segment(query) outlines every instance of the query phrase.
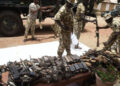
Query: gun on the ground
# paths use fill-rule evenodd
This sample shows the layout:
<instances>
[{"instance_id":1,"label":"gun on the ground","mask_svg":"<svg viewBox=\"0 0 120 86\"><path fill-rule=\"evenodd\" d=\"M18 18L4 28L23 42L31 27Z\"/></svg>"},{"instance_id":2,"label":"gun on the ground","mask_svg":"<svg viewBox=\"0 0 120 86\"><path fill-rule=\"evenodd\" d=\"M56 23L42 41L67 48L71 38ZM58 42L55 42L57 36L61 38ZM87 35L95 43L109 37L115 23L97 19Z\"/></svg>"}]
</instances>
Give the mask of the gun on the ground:
<instances>
[{"instance_id":1,"label":"gun on the ground","mask_svg":"<svg viewBox=\"0 0 120 86\"><path fill-rule=\"evenodd\" d=\"M9 69L9 74L7 84L9 86L9 85L12 86L17 86L17 84L21 84L20 73L19 69L20 71L20 67L14 63L13 62L9 62L7 65Z\"/></svg>"},{"instance_id":2,"label":"gun on the ground","mask_svg":"<svg viewBox=\"0 0 120 86\"><path fill-rule=\"evenodd\" d=\"M31 68L35 75L35 78L42 76L41 75L40 71L43 70L34 63L32 58L30 57ZM39 64L39 63L38 62L38 64Z\"/></svg>"},{"instance_id":3,"label":"gun on the ground","mask_svg":"<svg viewBox=\"0 0 120 86\"><path fill-rule=\"evenodd\" d=\"M42 79L43 81L49 83L52 81L52 75L50 65L49 66L50 63L47 56L44 56L44 58L43 56L41 60L44 62L44 70L43 68L44 72L42 72L42 76L43 74Z\"/></svg>"},{"instance_id":4,"label":"gun on the ground","mask_svg":"<svg viewBox=\"0 0 120 86\"><path fill-rule=\"evenodd\" d=\"M62 61L61 60L56 58L57 57L50 57L49 59L52 65L52 73L53 81L56 82L62 80L62 74L63 76L62 71Z\"/></svg>"},{"instance_id":5,"label":"gun on the ground","mask_svg":"<svg viewBox=\"0 0 120 86\"><path fill-rule=\"evenodd\" d=\"M64 64L64 69L65 73L64 74L64 78L67 79L69 78L74 74L70 72L76 71L75 70L75 68L71 66L70 68L69 65L67 63L65 58L63 57L62 56L63 66Z\"/></svg>"},{"instance_id":6,"label":"gun on the ground","mask_svg":"<svg viewBox=\"0 0 120 86\"><path fill-rule=\"evenodd\" d=\"M35 75L34 71L30 68L28 67L30 66L26 65L24 61L23 62L21 58L20 60L21 60L22 71L21 69L20 73L22 77L21 76L22 84L25 84L29 86L30 83L32 78L30 78L35 76Z\"/></svg>"}]
</instances>

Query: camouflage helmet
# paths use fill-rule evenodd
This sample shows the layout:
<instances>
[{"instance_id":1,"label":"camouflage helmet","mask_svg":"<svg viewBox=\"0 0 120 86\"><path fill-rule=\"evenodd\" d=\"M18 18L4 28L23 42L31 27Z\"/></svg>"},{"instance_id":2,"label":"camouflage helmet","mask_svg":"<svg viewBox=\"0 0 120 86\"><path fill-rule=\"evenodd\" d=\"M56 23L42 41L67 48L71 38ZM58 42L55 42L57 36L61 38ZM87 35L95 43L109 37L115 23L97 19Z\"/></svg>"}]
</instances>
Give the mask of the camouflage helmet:
<instances>
[{"instance_id":1,"label":"camouflage helmet","mask_svg":"<svg viewBox=\"0 0 120 86\"><path fill-rule=\"evenodd\" d=\"M75 0L68 0L66 1L72 4L76 3L75 2Z\"/></svg>"}]
</instances>

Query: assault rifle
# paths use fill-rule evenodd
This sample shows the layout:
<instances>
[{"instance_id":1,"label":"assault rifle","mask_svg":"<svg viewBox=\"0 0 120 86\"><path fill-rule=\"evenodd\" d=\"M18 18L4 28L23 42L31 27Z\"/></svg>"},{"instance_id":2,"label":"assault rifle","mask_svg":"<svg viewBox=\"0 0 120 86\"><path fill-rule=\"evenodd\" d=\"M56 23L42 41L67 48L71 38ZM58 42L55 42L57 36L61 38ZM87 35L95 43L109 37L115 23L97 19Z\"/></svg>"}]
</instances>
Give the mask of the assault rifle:
<instances>
[{"instance_id":1,"label":"assault rifle","mask_svg":"<svg viewBox=\"0 0 120 86\"><path fill-rule=\"evenodd\" d=\"M73 60L75 60L77 61L73 64L76 70L76 73L87 72L88 70L88 68L86 64L80 60L80 57L76 55L73 55L71 56Z\"/></svg>"},{"instance_id":2,"label":"assault rifle","mask_svg":"<svg viewBox=\"0 0 120 86\"><path fill-rule=\"evenodd\" d=\"M96 18L96 31L97 43L97 47L99 47L99 29L98 25L97 16L95 16Z\"/></svg>"},{"instance_id":3,"label":"assault rifle","mask_svg":"<svg viewBox=\"0 0 120 86\"><path fill-rule=\"evenodd\" d=\"M20 71L19 73L20 67L19 66L12 62L9 62L7 65L9 69L9 74L7 84L9 86L9 85L12 86L17 86L17 84L21 84L20 75Z\"/></svg>"},{"instance_id":4,"label":"assault rifle","mask_svg":"<svg viewBox=\"0 0 120 86\"><path fill-rule=\"evenodd\" d=\"M49 59L52 65L52 73L53 81L56 82L62 80L62 74L63 76L62 71L62 65L60 64L62 64L61 60L60 60L55 57L50 57Z\"/></svg>"},{"instance_id":5,"label":"assault rifle","mask_svg":"<svg viewBox=\"0 0 120 86\"><path fill-rule=\"evenodd\" d=\"M41 68L39 67L34 63L32 58L30 57L31 68L32 70L35 74L35 78L36 78L40 76L42 75L40 74Z\"/></svg>"},{"instance_id":6,"label":"assault rifle","mask_svg":"<svg viewBox=\"0 0 120 86\"><path fill-rule=\"evenodd\" d=\"M29 66L24 63L28 63L21 60L23 59L20 59L21 61L22 70L20 72L21 76L22 84L27 83L29 86L29 84L31 80L31 75L32 77L35 76L35 74L33 70L28 67Z\"/></svg>"},{"instance_id":7,"label":"assault rifle","mask_svg":"<svg viewBox=\"0 0 120 86\"><path fill-rule=\"evenodd\" d=\"M67 79L68 79L74 74L70 72L73 72L75 71L75 68L71 66L70 68L66 61L64 57L62 57L64 68L65 73L64 74L64 78Z\"/></svg>"},{"instance_id":8,"label":"assault rifle","mask_svg":"<svg viewBox=\"0 0 120 86\"><path fill-rule=\"evenodd\" d=\"M9 70L11 75L12 75L13 79L14 81L15 79L15 81L20 79L19 66L15 65L13 62L9 62L8 65Z\"/></svg>"},{"instance_id":9,"label":"assault rifle","mask_svg":"<svg viewBox=\"0 0 120 86\"><path fill-rule=\"evenodd\" d=\"M45 55L42 59L44 62L44 69L43 70L45 71L41 73L43 74L42 79L43 81L49 83L53 80L52 79L51 76L52 78L51 69L49 67L50 62L49 61L48 57L46 56Z\"/></svg>"}]
</instances>

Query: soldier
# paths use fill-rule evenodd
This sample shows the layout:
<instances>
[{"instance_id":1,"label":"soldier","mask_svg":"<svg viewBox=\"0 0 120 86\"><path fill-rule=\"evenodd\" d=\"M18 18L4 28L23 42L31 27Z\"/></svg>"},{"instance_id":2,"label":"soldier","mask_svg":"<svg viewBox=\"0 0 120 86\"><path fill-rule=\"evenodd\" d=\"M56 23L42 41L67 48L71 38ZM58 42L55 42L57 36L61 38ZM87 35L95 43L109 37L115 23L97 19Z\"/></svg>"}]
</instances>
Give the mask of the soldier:
<instances>
[{"instance_id":1,"label":"soldier","mask_svg":"<svg viewBox=\"0 0 120 86\"><path fill-rule=\"evenodd\" d=\"M80 17L83 17L85 12L85 8L82 2L82 0L78 1L79 0L75 0L77 1L74 3L78 3L77 8L75 8L73 9L75 17L74 15L74 27L73 31L75 34L78 40L79 41L80 35L80 33L83 27L83 22L84 20ZM75 45L75 48L81 48L79 46L79 42L78 41L77 45ZM75 13L75 11L76 11L76 12Z\"/></svg>"},{"instance_id":2,"label":"soldier","mask_svg":"<svg viewBox=\"0 0 120 86\"><path fill-rule=\"evenodd\" d=\"M27 40L27 36L28 36L29 29L31 29L32 39L33 40L37 39L34 37L35 29L35 25L36 21L35 23L37 17L38 11L41 10L43 12L48 12L51 10L44 10L49 8L49 6L47 7L40 7L38 4L39 0L34 0L29 6L29 12L27 22L26 30L25 31L25 35L24 42L28 41Z\"/></svg>"},{"instance_id":3,"label":"soldier","mask_svg":"<svg viewBox=\"0 0 120 86\"><path fill-rule=\"evenodd\" d=\"M112 14L109 13L107 13L103 15L109 27L111 27L113 31L110 36L107 42L104 42L104 46L103 51L105 51L109 49L117 40L120 42L120 17L114 17L110 15ZM120 43L118 44L119 46L119 52L120 50Z\"/></svg>"},{"instance_id":4,"label":"soldier","mask_svg":"<svg viewBox=\"0 0 120 86\"><path fill-rule=\"evenodd\" d=\"M61 58L64 51L65 49L67 52L67 56L70 56L71 54L70 46L71 42L71 34L73 31L73 13L71 8L73 7L74 0L66 0L66 2L60 9L57 13L54 18L56 23L58 24L61 29L61 31L59 37L59 42L58 53L58 57Z\"/></svg>"}]
</instances>

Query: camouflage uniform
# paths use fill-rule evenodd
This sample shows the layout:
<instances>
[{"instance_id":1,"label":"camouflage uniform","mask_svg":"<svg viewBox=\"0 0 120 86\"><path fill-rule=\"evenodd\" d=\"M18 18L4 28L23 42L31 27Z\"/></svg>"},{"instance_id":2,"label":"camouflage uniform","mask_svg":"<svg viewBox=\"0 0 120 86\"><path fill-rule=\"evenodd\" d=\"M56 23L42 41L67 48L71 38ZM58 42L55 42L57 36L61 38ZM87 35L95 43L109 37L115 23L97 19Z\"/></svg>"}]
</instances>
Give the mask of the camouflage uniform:
<instances>
[{"instance_id":1,"label":"camouflage uniform","mask_svg":"<svg viewBox=\"0 0 120 86\"><path fill-rule=\"evenodd\" d=\"M73 14L71 9L70 8L68 12L67 9L66 5L67 4L63 5L57 13L54 18L55 20L59 20L67 27L65 31L62 27L61 29L59 37L59 43L58 52L58 56L61 57L64 51L65 48L67 52L67 55L70 55L71 53L70 49L71 39L71 33L73 29Z\"/></svg>"},{"instance_id":2,"label":"camouflage uniform","mask_svg":"<svg viewBox=\"0 0 120 86\"><path fill-rule=\"evenodd\" d=\"M35 28L36 20L38 12L34 13L31 11L35 11L39 9L40 7L38 4L32 3L29 5L29 12L28 16L26 29L25 32L25 38L26 40L28 35L29 29L31 29L31 33L33 39L34 38Z\"/></svg>"},{"instance_id":3,"label":"camouflage uniform","mask_svg":"<svg viewBox=\"0 0 120 86\"><path fill-rule=\"evenodd\" d=\"M117 17L113 18L113 19L112 23L109 23L109 25L112 29L113 31L110 36L107 42L104 43L105 47L104 46L103 50L107 50L109 48L118 40L119 42L118 41L119 50L120 52L120 17Z\"/></svg>"},{"instance_id":4,"label":"camouflage uniform","mask_svg":"<svg viewBox=\"0 0 120 86\"><path fill-rule=\"evenodd\" d=\"M58 24L55 23L53 26L51 26L54 32L54 34L55 38L59 36L61 30Z\"/></svg>"},{"instance_id":5,"label":"camouflage uniform","mask_svg":"<svg viewBox=\"0 0 120 86\"><path fill-rule=\"evenodd\" d=\"M80 17L80 14L83 14L85 12L85 8L83 4L84 3L79 3L77 7L77 10L75 14L74 23L74 28L73 32L74 32L78 40L79 40L80 36L80 32L81 32L83 25L82 27L83 23L83 22Z\"/></svg>"}]
</instances>

